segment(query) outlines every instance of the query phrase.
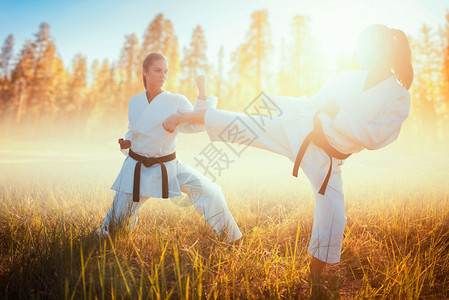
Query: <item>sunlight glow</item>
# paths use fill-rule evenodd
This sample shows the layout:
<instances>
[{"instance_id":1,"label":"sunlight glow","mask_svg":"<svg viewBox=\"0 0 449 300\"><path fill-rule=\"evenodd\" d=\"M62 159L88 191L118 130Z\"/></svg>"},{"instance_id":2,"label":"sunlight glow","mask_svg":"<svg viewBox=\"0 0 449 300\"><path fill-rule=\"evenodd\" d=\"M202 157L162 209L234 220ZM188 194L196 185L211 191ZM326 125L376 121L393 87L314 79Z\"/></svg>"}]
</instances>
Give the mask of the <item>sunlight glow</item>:
<instances>
[{"instance_id":1,"label":"sunlight glow","mask_svg":"<svg viewBox=\"0 0 449 300\"><path fill-rule=\"evenodd\" d=\"M311 28L314 36L318 41L320 54L326 61L328 70L334 69L339 57L342 55L349 56L355 53L356 40L359 34L367 25L367 21L363 16L364 8L357 2L352 1L350 2L327 2L326 5L321 6L314 11L313 15Z\"/></svg>"}]
</instances>

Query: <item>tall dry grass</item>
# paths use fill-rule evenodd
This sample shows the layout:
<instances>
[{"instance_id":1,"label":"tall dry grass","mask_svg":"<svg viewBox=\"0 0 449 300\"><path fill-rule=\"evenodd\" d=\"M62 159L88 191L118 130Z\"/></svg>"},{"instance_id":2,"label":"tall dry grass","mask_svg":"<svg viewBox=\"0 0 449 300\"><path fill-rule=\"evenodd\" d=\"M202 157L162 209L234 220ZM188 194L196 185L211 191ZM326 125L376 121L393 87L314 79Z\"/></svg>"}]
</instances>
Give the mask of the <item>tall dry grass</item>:
<instances>
[{"instance_id":1,"label":"tall dry grass","mask_svg":"<svg viewBox=\"0 0 449 300\"><path fill-rule=\"evenodd\" d=\"M111 204L113 192L108 189L119 170L124 157L116 149L115 143L100 145L67 144L45 141L34 143L12 141L1 145L0 206L0 298L84 299L137 298L148 299L196 299L203 298L236 299L267 298L271 299L308 298L310 289L307 277L310 258L306 251L312 226L313 202L311 190L304 176L298 179L291 176L291 163L283 158L256 150L247 150L217 181L222 187L229 206L244 235L243 239L232 245L226 244L214 234L192 207L178 207L168 200L150 199L141 210L138 225L134 232L123 232L103 241L93 233ZM375 152L366 152L350 158L343 167L347 222L341 262L326 268L324 278L330 298L449 299L449 162L443 151L426 152L408 146L407 141L399 141L397 145ZM181 137L177 153L185 162L195 166L193 158L208 143L204 135Z\"/></svg>"}]
</instances>

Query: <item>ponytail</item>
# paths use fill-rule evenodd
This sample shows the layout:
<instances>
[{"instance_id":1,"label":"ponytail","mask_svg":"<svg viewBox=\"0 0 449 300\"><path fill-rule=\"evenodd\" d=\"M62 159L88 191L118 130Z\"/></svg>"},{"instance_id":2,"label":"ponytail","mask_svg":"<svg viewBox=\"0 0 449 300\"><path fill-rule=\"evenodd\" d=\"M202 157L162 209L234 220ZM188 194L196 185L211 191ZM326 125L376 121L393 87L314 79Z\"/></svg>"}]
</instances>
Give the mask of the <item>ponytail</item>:
<instances>
[{"instance_id":1,"label":"ponytail","mask_svg":"<svg viewBox=\"0 0 449 300\"><path fill-rule=\"evenodd\" d=\"M399 81L404 88L409 89L413 81L413 68L411 62L411 51L409 43L405 34L402 30L391 29L392 36L391 59L391 66Z\"/></svg>"}]
</instances>

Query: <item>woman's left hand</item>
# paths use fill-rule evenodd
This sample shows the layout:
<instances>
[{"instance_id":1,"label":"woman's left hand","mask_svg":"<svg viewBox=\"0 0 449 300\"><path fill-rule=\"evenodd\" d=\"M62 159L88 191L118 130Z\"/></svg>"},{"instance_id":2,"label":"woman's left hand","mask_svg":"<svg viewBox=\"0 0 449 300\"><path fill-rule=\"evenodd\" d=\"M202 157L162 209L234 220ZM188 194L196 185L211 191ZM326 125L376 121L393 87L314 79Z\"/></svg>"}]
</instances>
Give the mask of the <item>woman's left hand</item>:
<instances>
[{"instance_id":1,"label":"woman's left hand","mask_svg":"<svg viewBox=\"0 0 449 300\"><path fill-rule=\"evenodd\" d=\"M178 114L174 114L170 116L162 123L162 126L167 132L172 133L176 130L176 128L179 124L179 116Z\"/></svg>"},{"instance_id":2,"label":"woman's left hand","mask_svg":"<svg viewBox=\"0 0 449 300\"><path fill-rule=\"evenodd\" d=\"M123 138L120 138L118 141L119 145L120 143L120 148L123 149L127 149L131 147L131 141L129 140L123 140Z\"/></svg>"}]
</instances>

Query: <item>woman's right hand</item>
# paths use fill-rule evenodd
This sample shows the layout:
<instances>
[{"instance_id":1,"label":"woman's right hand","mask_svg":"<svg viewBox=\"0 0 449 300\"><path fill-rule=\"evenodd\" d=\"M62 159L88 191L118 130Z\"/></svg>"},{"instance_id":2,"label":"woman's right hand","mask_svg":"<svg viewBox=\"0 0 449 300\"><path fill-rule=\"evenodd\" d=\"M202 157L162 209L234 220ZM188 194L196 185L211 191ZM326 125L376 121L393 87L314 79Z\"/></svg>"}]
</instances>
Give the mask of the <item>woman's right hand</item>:
<instances>
[{"instance_id":1,"label":"woman's right hand","mask_svg":"<svg viewBox=\"0 0 449 300\"><path fill-rule=\"evenodd\" d=\"M163 126L164 130L170 133L173 133L176 129L180 122L180 115L179 113L175 113L170 116L162 123L162 128Z\"/></svg>"},{"instance_id":2,"label":"woman's right hand","mask_svg":"<svg viewBox=\"0 0 449 300\"><path fill-rule=\"evenodd\" d=\"M127 149L131 147L131 141L129 140L123 140L121 137L118 141L118 142L120 145L120 149Z\"/></svg>"}]
</instances>

